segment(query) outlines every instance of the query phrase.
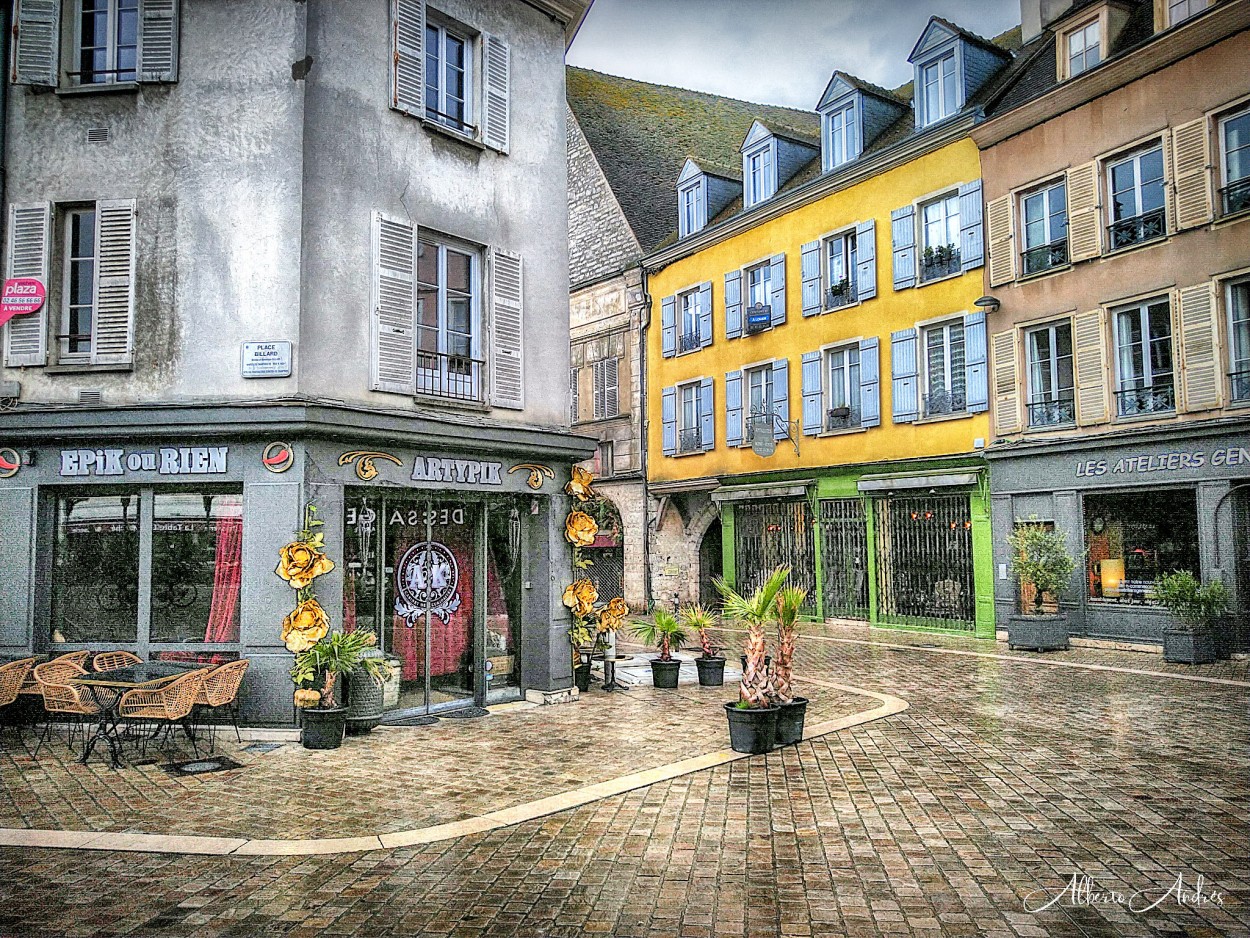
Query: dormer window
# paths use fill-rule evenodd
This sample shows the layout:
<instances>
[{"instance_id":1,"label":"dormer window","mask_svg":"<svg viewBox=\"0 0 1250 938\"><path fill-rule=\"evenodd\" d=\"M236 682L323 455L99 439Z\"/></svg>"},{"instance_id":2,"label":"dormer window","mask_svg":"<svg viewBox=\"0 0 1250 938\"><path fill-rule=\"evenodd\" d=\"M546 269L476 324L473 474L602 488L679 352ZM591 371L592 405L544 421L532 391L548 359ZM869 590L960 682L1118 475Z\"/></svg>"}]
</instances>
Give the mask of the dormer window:
<instances>
[{"instance_id":1,"label":"dormer window","mask_svg":"<svg viewBox=\"0 0 1250 938\"><path fill-rule=\"evenodd\" d=\"M915 120L918 130L957 115L972 96L998 73L1011 59L1010 53L944 19L935 16L930 19L908 58L914 69L913 79Z\"/></svg>"},{"instance_id":2,"label":"dormer window","mask_svg":"<svg viewBox=\"0 0 1250 938\"><path fill-rule=\"evenodd\" d=\"M848 162L858 156L862 148L855 101L853 100L822 114L822 121L824 132L824 151L826 168L832 168Z\"/></svg>"},{"instance_id":3,"label":"dormer window","mask_svg":"<svg viewBox=\"0 0 1250 938\"><path fill-rule=\"evenodd\" d=\"M678 189L679 205L679 237L686 237L701 230L707 223L706 179L701 176Z\"/></svg>"},{"instance_id":4,"label":"dormer window","mask_svg":"<svg viewBox=\"0 0 1250 938\"><path fill-rule=\"evenodd\" d=\"M744 180L745 184L744 199L745 207L749 208L773 196L776 190L776 171L773 142L770 140L762 145L744 153Z\"/></svg>"},{"instance_id":5,"label":"dormer window","mask_svg":"<svg viewBox=\"0 0 1250 938\"><path fill-rule=\"evenodd\" d=\"M1068 68L1068 77L1074 77L1094 67L1102 61L1100 41L1100 21L1096 19L1081 25L1065 34L1067 46Z\"/></svg>"},{"instance_id":6,"label":"dormer window","mask_svg":"<svg viewBox=\"0 0 1250 938\"><path fill-rule=\"evenodd\" d=\"M959 91L956 75L956 55L953 51L939 59L923 66L920 70L919 117L923 127L951 116L957 112Z\"/></svg>"},{"instance_id":7,"label":"dormer window","mask_svg":"<svg viewBox=\"0 0 1250 938\"><path fill-rule=\"evenodd\" d=\"M1208 8L1211 0L1168 0L1168 26L1174 26L1192 17Z\"/></svg>"}]
</instances>

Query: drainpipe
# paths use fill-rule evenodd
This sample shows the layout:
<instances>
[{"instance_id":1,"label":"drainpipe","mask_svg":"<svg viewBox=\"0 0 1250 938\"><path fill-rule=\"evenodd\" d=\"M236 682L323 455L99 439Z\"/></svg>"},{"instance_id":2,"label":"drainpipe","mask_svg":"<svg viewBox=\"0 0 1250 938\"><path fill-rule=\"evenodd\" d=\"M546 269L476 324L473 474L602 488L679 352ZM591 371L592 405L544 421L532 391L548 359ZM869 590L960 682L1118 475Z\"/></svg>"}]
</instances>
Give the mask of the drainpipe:
<instances>
[{"instance_id":1,"label":"drainpipe","mask_svg":"<svg viewBox=\"0 0 1250 938\"><path fill-rule=\"evenodd\" d=\"M4 243L3 239L6 235L5 227L8 219L6 196L7 186L7 122L8 100L12 88L17 87L11 83L9 71L12 46L12 34L9 21L15 4L3 3L0 7L0 80L4 81L0 89L0 244Z\"/></svg>"},{"instance_id":2,"label":"drainpipe","mask_svg":"<svg viewBox=\"0 0 1250 938\"><path fill-rule=\"evenodd\" d=\"M639 339L640 425L640 465L643 481L644 509L643 543L644 583L644 600L648 613L651 609L652 597L650 542L650 498L648 482L648 410L647 406L648 390L646 333L649 325L650 302L647 267L641 266L641 285L644 307L638 326Z\"/></svg>"}]
</instances>

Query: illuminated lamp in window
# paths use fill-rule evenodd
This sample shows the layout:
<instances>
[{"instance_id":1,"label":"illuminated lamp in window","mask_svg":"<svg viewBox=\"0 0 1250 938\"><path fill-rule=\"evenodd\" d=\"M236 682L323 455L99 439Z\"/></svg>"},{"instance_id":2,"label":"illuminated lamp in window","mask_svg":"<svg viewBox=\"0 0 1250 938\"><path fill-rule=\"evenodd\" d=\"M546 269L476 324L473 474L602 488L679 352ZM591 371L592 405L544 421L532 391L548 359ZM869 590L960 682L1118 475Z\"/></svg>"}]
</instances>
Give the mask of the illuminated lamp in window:
<instances>
[{"instance_id":1,"label":"illuminated lamp in window","mask_svg":"<svg viewBox=\"0 0 1250 938\"><path fill-rule=\"evenodd\" d=\"M1100 568L1103 597L1118 598L1125 573L1124 561L1120 559L1106 559L1101 561Z\"/></svg>"}]
</instances>

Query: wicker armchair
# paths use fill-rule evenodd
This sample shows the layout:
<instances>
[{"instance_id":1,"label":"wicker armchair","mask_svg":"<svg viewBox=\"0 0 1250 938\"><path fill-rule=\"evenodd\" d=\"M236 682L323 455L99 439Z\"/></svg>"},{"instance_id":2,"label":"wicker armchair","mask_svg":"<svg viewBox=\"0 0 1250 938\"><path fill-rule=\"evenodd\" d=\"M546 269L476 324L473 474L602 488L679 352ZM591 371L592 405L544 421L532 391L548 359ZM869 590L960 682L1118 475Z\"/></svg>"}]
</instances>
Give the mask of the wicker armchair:
<instances>
[{"instance_id":1,"label":"wicker armchair","mask_svg":"<svg viewBox=\"0 0 1250 938\"><path fill-rule=\"evenodd\" d=\"M109 671L142 663L142 658L128 651L119 650L117 651L102 652L95 655L91 663L91 669L96 672Z\"/></svg>"},{"instance_id":2,"label":"wicker armchair","mask_svg":"<svg viewBox=\"0 0 1250 938\"><path fill-rule=\"evenodd\" d=\"M247 658L223 664L209 671L205 678L203 686L195 702L197 707L215 711L222 709L227 709L236 732L236 738L241 744L241 735L238 724L238 694L249 663ZM215 729L210 723L210 752L215 746Z\"/></svg>"},{"instance_id":3,"label":"wicker armchair","mask_svg":"<svg viewBox=\"0 0 1250 938\"><path fill-rule=\"evenodd\" d=\"M188 720L202 691L207 669L190 671L157 689L137 688L123 694L118 705L118 714L123 719L157 724L158 729L164 729L167 743L171 743L173 725ZM188 728L187 733L197 756L198 747L193 733Z\"/></svg>"},{"instance_id":4,"label":"wicker armchair","mask_svg":"<svg viewBox=\"0 0 1250 938\"><path fill-rule=\"evenodd\" d=\"M87 673L80 663L67 659L78 656L74 654L33 666L33 674L42 691L45 710L48 716L41 737L34 753L37 757L52 728L52 714L59 714L70 719L70 733L67 742L72 751L72 739L75 728L81 726L83 717L95 716L99 713L100 707L79 689L68 682L74 678ZM83 652L81 661L89 653Z\"/></svg>"},{"instance_id":5,"label":"wicker armchair","mask_svg":"<svg viewBox=\"0 0 1250 938\"><path fill-rule=\"evenodd\" d=\"M17 719L10 721L9 716L16 709L11 706L17 701L19 693L34 664L35 658L25 658L0 665L0 731L11 722L16 727L20 741L22 741L22 723Z\"/></svg>"},{"instance_id":6,"label":"wicker armchair","mask_svg":"<svg viewBox=\"0 0 1250 938\"><path fill-rule=\"evenodd\" d=\"M85 668L87 659L91 653L86 650L67 653L57 657L46 663L63 662L71 662ZM19 693L39 696L43 695L42 688L36 679L33 668L27 676L21 688Z\"/></svg>"}]
</instances>

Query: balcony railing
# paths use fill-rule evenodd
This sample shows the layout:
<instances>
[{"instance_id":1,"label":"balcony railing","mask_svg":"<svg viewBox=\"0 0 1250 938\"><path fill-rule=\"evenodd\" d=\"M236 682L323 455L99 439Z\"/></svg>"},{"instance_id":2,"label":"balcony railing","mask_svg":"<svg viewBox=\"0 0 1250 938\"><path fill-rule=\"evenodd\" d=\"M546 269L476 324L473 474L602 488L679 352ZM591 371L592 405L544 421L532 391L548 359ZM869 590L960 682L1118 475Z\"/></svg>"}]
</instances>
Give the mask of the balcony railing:
<instances>
[{"instance_id":1,"label":"balcony railing","mask_svg":"<svg viewBox=\"0 0 1250 938\"><path fill-rule=\"evenodd\" d=\"M771 327L772 307L767 304L756 304L745 308L745 332L749 335L761 332Z\"/></svg>"},{"instance_id":2,"label":"balcony railing","mask_svg":"<svg viewBox=\"0 0 1250 938\"><path fill-rule=\"evenodd\" d=\"M1229 215L1250 209L1250 176L1231 183L1220 190L1222 203L1222 211L1223 215Z\"/></svg>"},{"instance_id":3,"label":"balcony railing","mask_svg":"<svg viewBox=\"0 0 1250 938\"><path fill-rule=\"evenodd\" d=\"M939 390L923 396L923 417L929 417L960 413L966 412L966 393L962 391Z\"/></svg>"},{"instance_id":4,"label":"balcony railing","mask_svg":"<svg viewBox=\"0 0 1250 938\"><path fill-rule=\"evenodd\" d=\"M836 309L857 303L857 286L854 280L843 280L836 282L825 294L824 309Z\"/></svg>"},{"instance_id":5,"label":"balcony railing","mask_svg":"<svg viewBox=\"0 0 1250 938\"><path fill-rule=\"evenodd\" d=\"M936 247L926 247L921 257L920 264L920 281L925 282L947 276L959 272L961 268L960 248L952 244Z\"/></svg>"},{"instance_id":6,"label":"balcony railing","mask_svg":"<svg viewBox=\"0 0 1250 938\"><path fill-rule=\"evenodd\" d=\"M1028 424L1030 428L1043 428L1066 425L1075 423L1075 404L1073 396L1064 396L1054 400L1042 400L1031 402L1027 405L1028 413Z\"/></svg>"},{"instance_id":7,"label":"balcony railing","mask_svg":"<svg viewBox=\"0 0 1250 938\"><path fill-rule=\"evenodd\" d=\"M1160 208L1143 214L1115 222L1108 226L1110 249L1115 250L1165 236L1165 210Z\"/></svg>"},{"instance_id":8,"label":"balcony railing","mask_svg":"<svg viewBox=\"0 0 1250 938\"><path fill-rule=\"evenodd\" d=\"M1037 273L1066 264L1068 260L1068 245L1066 240L1061 240L1024 251L1022 255L1023 275L1028 275Z\"/></svg>"},{"instance_id":9,"label":"balcony railing","mask_svg":"<svg viewBox=\"0 0 1250 938\"><path fill-rule=\"evenodd\" d=\"M1240 370L1229 374L1230 381L1231 397L1234 402L1250 402L1250 370Z\"/></svg>"},{"instance_id":10,"label":"balcony railing","mask_svg":"<svg viewBox=\"0 0 1250 938\"><path fill-rule=\"evenodd\" d=\"M861 427L861 413L858 407L843 406L830 409L826 412L824 428L827 431L833 431Z\"/></svg>"},{"instance_id":11,"label":"balcony railing","mask_svg":"<svg viewBox=\"0 0 1250 938\"><path fill-rule=\"evenodd\" d=\"M702 449L702 441L700 428L694 428L680 429L678 443L678 451L681 453L689 453L698 451Z\"/></svg>"},{"instance_id":12,"label":"balcony railing","mask_svg":"<svg viewBox=\"0 0 1250 938\"><path fill-rule=\"evenodd\" d=\"M1122 389L1115 392L1118 415L1122 417L1171 412L1175 410L1175 391L1172 375L1154 375L1152 386L1146 387Z\"/></svg>"},{"instance_id":13,"label":"balcony railing","mask_svg":"<svg viewBox=\"0 0 1250 938\"><path fill-rule=\"evenodd\" d=\"M679 352L684 353L698 349L701 345L700 337L697 332L682 334L679 338Z\"/></svg>"},{"instance_id":14,"label":"balcony railing","mask_svg":"<svg viewBox=\"0 0 1250 938\"><path fill-rule=\"evenodd\" d=\"M464 401L479 402L483 399L482 373L485 362L466 356L424 351L417 351L415 385L416 394Z\"/></svg>"}]
</instances>

